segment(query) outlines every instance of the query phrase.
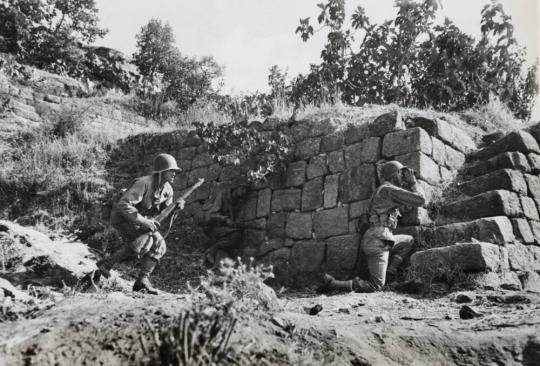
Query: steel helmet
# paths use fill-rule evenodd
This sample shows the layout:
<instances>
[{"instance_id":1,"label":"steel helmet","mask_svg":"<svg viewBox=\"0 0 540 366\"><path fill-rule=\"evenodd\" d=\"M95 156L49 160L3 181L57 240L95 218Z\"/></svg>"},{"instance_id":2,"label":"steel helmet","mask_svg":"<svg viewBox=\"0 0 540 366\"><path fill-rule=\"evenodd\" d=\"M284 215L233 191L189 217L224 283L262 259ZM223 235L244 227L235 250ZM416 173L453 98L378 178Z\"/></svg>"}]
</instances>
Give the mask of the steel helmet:
<instances>
[{"instance_id":1,"label":"steel helmet","mask_svg":"<svg viewBox=\"0 0 540 366\"><path fill-rule=\"evenodd\" d=\"M159 173L170 170L174 170L178 172L182 171L181 170L177 165L176 159L172 156L168 154L159 154L154 158L153 165L153 172L151 173Z\"/></svg>"},{"instance_id":2,"label":"steel helmet","mask_svg":"<svg viewBox=\"0 0 540 366\"><path fill-rule=\"evenodd\" d=\"M382 180L387 180L389 179L400 172L405 166L401 163L397 161L391 161L384 163L381 167L380 173Z\"/></svg>"}]
</instances>

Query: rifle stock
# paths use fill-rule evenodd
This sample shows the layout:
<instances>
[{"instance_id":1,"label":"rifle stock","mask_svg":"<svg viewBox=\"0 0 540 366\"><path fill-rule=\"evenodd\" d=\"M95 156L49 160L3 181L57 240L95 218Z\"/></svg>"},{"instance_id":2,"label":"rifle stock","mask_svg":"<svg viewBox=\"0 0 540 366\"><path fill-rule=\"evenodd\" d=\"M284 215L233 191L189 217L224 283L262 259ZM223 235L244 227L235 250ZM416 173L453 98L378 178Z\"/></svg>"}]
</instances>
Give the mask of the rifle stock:
<instances>
[{"instance_id":1,"label":"rifle stock","mask_svg":"<svg viewBox=\"0 0 540 366\"><path fill-rule=\"evenodd\" d=\"M174 202L153 218L153 219L161 224L178 206L180 201L184 200L188 197L199 187L204 183L204 178L200 178L197 183L196 183L177 199Z\"/></svg>"}]
</instances>

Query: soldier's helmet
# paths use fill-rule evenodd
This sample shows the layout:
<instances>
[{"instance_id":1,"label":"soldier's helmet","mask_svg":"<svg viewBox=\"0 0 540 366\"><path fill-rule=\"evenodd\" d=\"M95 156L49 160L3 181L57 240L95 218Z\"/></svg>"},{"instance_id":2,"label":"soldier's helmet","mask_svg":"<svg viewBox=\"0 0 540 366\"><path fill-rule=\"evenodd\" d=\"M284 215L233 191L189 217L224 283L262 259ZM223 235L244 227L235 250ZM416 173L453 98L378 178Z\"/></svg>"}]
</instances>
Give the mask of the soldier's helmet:
<instances>
[{"instance_id":1,"label":"soldier's helmet","mask_svg":"<svg viewBox=\"0 0 540 366\"><path fill-rule=\"evenodd\" d=\"M397 161L390 161L385 163L381 166L380 173L381 177L384 181L389 179L400 172L405 166L399 162Z\"/></svg>"},{"instance_id":2,"label":"soldier's helmet","mask_svg":"<svg viewBox=\"0 0 540 366\"><path fill-rule=\"evenodd\" d=\"M178 166L175 158L172 156L168 154L159 154L154 158L153 165L153 172L151 173L159 173L170 170L175 170L176 172L180 172L181 170Z\"/></svg>"}]
</instances>

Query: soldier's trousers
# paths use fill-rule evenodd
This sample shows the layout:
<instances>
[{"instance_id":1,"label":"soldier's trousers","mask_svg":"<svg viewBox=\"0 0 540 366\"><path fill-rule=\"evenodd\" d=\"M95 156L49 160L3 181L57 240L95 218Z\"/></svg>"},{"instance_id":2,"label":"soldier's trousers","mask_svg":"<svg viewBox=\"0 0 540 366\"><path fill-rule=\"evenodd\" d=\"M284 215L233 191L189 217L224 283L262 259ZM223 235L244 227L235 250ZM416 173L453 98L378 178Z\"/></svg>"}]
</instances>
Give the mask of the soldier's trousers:
<instances>
[{"instance_id":1,"label":"soldier's trousers","mask_svg":"<svg viewBox=\"0 0 540 366\"><path fill-rule=\"evenodd\" d=\"M393 235L394 243L392 247L391 242L371 237L368 235L362 239L361 247L367 258L368 267L370 276L369 283L364 283L367 281L355 281L355 290L360 291L372 291L381 290L384 286L386 282L387 272L395 275L399 266L405 257L409 254L412 249L414 238L409 235Z\"/></svg>"}]
</instances>

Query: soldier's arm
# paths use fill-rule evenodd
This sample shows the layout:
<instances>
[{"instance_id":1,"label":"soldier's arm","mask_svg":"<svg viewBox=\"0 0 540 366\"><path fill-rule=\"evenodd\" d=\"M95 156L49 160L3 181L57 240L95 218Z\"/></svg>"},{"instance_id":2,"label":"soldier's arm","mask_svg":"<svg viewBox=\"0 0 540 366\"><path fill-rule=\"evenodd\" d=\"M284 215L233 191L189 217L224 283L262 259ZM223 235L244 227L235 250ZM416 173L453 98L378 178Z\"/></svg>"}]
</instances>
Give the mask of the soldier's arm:
<instances>
[{"instance_id":1,"label":"soldier's arm","mask_svg":"<svg viewBox=\"0 0 540 366\"><path fill-rule=\"evenodd\" d=\"M142 201L146 188L144 181L140 180L136 180L131 186L122 196L118 202L117 206L121 214L125 217L131 221L136 222L140 221L142 217L135 206Z\"/></svg>"},{"instance_id":2,"label":"soldier's arm","mask_svg":"<svg viewBox=\"0 0 540 366\"><path fill-rule=\"evenodd\" d=\"M416 207L420 207L425 205L425 198L423 193L419 191L416 184L415 184L410 187L410 191L396 186L392 187L386 187L381 191L381 195L384 195L393 201L400 205L405 206Z\"/></svg>"}]
</instances>

